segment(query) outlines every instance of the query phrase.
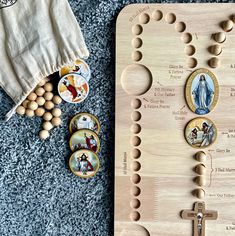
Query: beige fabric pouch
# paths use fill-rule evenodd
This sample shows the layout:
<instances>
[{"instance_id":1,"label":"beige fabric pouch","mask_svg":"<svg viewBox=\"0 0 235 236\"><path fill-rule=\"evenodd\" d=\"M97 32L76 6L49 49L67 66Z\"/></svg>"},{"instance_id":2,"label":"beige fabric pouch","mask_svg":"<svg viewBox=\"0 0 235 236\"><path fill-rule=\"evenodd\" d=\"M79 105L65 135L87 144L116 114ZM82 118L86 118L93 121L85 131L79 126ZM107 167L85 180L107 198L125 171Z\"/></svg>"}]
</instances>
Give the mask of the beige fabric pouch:
<instances>
[{"instance_id":1,"label":"beige fabric pouch","mask_svg":"<svg viewBox=\"0 0 235 236\"><path fill-rule=\"evenodd\" d=\"M21 104L31 91L34 89L41 79L57 71L65 65L79 58L83 59L88 57L89 53L85 44L84 39L79 26L67 0L18 0L8 2L15 2L7 7L0 9L0 63L1 67L0 74L0 85L14 101L16 105L7 115L5 119L9 119L14 113L17 106Z\"/></svg>"}]
</instances>

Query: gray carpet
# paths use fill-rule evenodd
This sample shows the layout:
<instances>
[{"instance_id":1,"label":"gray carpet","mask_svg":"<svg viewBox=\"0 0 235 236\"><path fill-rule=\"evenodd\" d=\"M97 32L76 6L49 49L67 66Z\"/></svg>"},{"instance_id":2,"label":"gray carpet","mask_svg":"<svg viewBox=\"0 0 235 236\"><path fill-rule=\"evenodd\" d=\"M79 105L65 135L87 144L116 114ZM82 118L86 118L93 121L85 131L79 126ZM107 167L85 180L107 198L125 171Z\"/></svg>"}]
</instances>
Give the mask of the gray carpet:
<instances>
[{"instance_id":1,"label":"gray carpet","mask_svg":"<svg viewBox=\"0 0 235 236\"><path fill-rule=\"evenodd\" d=\"M54 129L49 139L45 141L39 140L38 135L41 124L41 119L37 118L32 119L15 116L7 123L0 124L0 151L1 155L0 162L0 236L93 236L97 235L104 236L113 235L113 208L114 144L114 95L115 75L114 70L115 60L115 21L120 10L129 3L158 2L156 1L100 0L70 0L72 8L79 22L91 54L88 60L92 71L92 77L90 81L90 94L88 99L79 106L63 103L61 107L63 111L63 125L58 129ZM99 118L102 129L100 135L102 146L100 154L101 167L96 177L86 180L74 176L68 169L68 159L70 155L68 144L69 137L68 124L72 116L81 111L91 112ZM0 112L1 118L12 105L11 101L1 89L0 94L1 107Z\"/></svg>"}]
</instances>

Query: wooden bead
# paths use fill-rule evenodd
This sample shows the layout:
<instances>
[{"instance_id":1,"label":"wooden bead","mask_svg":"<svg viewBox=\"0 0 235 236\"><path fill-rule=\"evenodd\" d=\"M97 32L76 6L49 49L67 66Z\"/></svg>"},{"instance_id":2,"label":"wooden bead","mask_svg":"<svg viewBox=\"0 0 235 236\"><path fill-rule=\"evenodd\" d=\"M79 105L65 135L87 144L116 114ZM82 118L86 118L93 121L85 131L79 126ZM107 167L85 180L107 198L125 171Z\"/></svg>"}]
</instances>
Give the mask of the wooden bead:
<instances>
[{"instance_id":1,"label":"wooden bead","mask_svg":"<svg viewBox=\"0 0 235 236\"><path fill-rule=\"evenodd\" d=\"M44 105L44 107L48 110L52 110L54 107L54 103L50 101L46 101Z\"/></svg>"},{"instance_id":2,"label":"wooden bead","mask_svg":"<svg viewBox=\"0 0 235 236\"><path fill-rule=\"evenodd\" d=\"M44 86L45 84L48 80L46 79L42 79L38 84L38 86Z\"/></svg>"},{"instance_id":3,"label":"wooden bead","mask_svg":"<svg viewBox=\"0 0 235 236\"><path fill-rule=\"evenodd\" d=\"M16 113L20 115L24 115L26 111L25 107L21 106L18 106L16 110Z\"/></svg>"},{"instance_id":4,"label":"wooden bead","mask_svg":"<svg viewBox=\"0 0 235 236\"><path fill-rule=\"evenodd\" d=\"M45 84L44 87L45 91L50 92L53 90L53 86L51 82L50 84L49 82Z\"/></svg>"},{"instance_id":5,"label":"wooden bead","mask_svg":"<svg viewBox=\"0 0 235 236\"><path fill-rule=\"evenodd\" d=\"M196 182L198 186L202 187L206 185L206 178L202 176L197 176L195 180L195 182Z\"/></svg>"},{"instance_id":6,"label":"wooden bead","mask_svg":"<svg viewBox=\"0 0 235 236\"><path fill-rule=\"evenodd\" d=\"M55 95L52 100L54 104L58 104L57 105L61 104L62 100L58 95Z\"/></svg>"},{"instance_id":7,"label":"wooden bead","mask_svg":"<svg viewBox=\"0 0 235 236\"><path fill-rule=\"evenodd\" d=\"M43 123L43 129L48 131L52 129L53 127L52 123L48 121L47 121Z\"/></svg>"},{"instance_id":8,"label":"wooden bead","mask_svg":"<svg viewBox=\"0 0 235 236\"><path fill-rule=\"evenodd\" d=\"M25 115L28 117L33 117L35 113L34 111L30 109L26 109Z\"/></svg>"},{"instance_id":9,"label":"wooden bead","mask_svg":"<svg viewBox=\"0 0 235 236\"><path fill-rule=\"evenodd\" d=\"M32 92L33 93L30 93L28 97L26 98L31 101L35 101L37 97L36 93Z\"/></svg>"},{"instance_id":10,"label":"wooden bead","mask_svg":"<svg viewBox=\"0 0 235 236\"><path fill-rule=\"evenodd\" d=\"M44 88L40 87L36 89L35 92L37 96L43 96L43 95L45 92Z\"/></svg>"},{"instance_id":11,"label":"wooden bead","mask_svg":"<svg viewBox=\"0 0 235 236\"><path fill-rule=\"evenodd\" d=\"M38 97L36 100L36 101L39 106L43 106L45 103L45 99L42 97Z\"/></svg>"},{"instance_id":12,"label":"wooden bead","mask_svg":"<svg viewBox=\"0 0 235 236\"><path fill-rule=\"evenodd\" d=\"M43 116L43 119L46 121L50 121L53 117L51 113L50 112L46 112Z\"/></svg>"},{"instance_id":13,"label":"wooden bead","mask_svg":"<svg viewBox=\"0 0 235 236\"><path fill-rule=\"evenodd\" d=\"M205 191L202 189L197 189L196 191L195 189L195 194L197 198L201 199L205 197Z\"/></svg>"},{"instance_id":14,"label":"wooden bead","mask_svg":"<svg viewBox=\"0 0 235 236\"><path fill-rule=\"evenodd\" d=\"M228 21L224 21L222 25L224 31L228 32L232 30L233 28L233 24L234 24L232 20L226 20Z\"/></svg>"},{"instance_id":15,"label":"wooden bead","mask_svg":"<svg viewBox=\"0 0 235 236\"><path fill-rule=\"evenodd\" d=\"M216 33L214 39L215 37L215 41L219 43L223 43L226 39L226 35L222 32L218 32L220 33Z\"/></svg>"},{"instance_id":16,"label":"wooden bead","mask_svg":"<svg viewBox=\"0 0 235 236\"><path fill-rule=\"evenodd\" d=\"M222 47L219 45L217 44L212 46L210 52L211 50L211 53L217 56L220 54L221 54L222 50Z\"/></svg>"},{"instance_id":17,"label":"wooden bead","mask_svg":"<svg viewBox=\"0 0 235 236\"><path fill-rule=\"evenodd\" d=\"M52 92L46 92L44 95L44 99L48 101L52 100L54 95L53 94Z\"/></svg>"},{"instance_id":18,"label":"wooden bead","mask_svg":"<svg viewBox=\"0 0 235 236\"><path fill-rule=\"evenodd\" d=\"M55 116L52 120L52 125L55 126L59 126L61 123L62 122L60 118L56 117Z\"/></svg>"},{"instance_id":19,"label":"wooden bead","mask_svg":"<svg viewBox=\"0 0 235 236\"><path fill-rule=\"evenodd\" d=\"M198 173L200 175L205 175L206 173L206 167L202 164L198 164L200 165L197 165L195 169L196 173Z\"/></svg>"},{"instance_id":20,"label":"wooden bead","mask_svg":"<svg viewBox=\"0 0 235 236\"><path fill-rule=\"evenodd\" d=\"M28 108L28 104L30 101L26 99L22 104L24 108Z\"/></svg>"},{"instance_id":21,"label":"wooden bead","mask_svg":"<svg viewBox=\"0 0 235 236\"><path fill-rule=\"evenodd\" d=\"M34 101L31 101L30 103L29 101L28 108L32 110L36 110L38 108L38 104Z\"/></svg>"},{"instance_id":22,"label":"wooden bead","mask_svg":"<svg viewBox=\"0 0 235 236\"><path fill-rule=\"evenodd\" d=\"M45 113L45 109L43 108L39 108L35 111L35 115L39 117L42 117Z\"/></svg>"},{"instance_id":23,"label":"wooden bead","mask_svg":"<svg viewBox=\"0 0 235 236\"><path fill-rule=\"evenodd\" d=\"M207 157L205 153L202 151L198 152L196 154L196 160L200 162L206 162Z\"/></svg>"},{"instance_id":24,"label":"wooden bead","mask_svg":"<svg viewBox=\"0 0 235 236\"><path fill-rule=\"evenodd\" d=\"M48 138L50 136L48 131L46 130L42 130L41 132L40 130L39 137L44 140Z\"/></svg>"},{"instance_id":25,"label":"wooden bead","mask_svg":"<svg viewBox=\"0 0 235 236\"><path fill-rule=\"evenodd\" d=\"M60 117L62 113L61 109L57 108L54 108L52 111L52 115L55 117Z\"/></svg>"},{"instance_id":26,"label":"wooden bead","mask_svg":"<svg viewBox=\"0 0 235 236\"><path fill-rule=\"evenodd\" d=\"M220 60L216 57L214 57L210 59L209 62L210 67L215 68L219 67L221 64Z\"/></svg>"}]
</instances>

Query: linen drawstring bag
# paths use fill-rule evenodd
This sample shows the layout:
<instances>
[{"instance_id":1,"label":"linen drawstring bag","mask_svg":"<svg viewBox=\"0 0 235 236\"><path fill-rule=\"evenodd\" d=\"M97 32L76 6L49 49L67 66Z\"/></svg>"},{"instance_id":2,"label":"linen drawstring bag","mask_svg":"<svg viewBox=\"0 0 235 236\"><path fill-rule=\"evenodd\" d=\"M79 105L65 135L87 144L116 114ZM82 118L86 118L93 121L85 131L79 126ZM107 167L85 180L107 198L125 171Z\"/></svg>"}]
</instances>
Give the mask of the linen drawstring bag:
<instances>
[{"instance_id":1,"label":"linen drawstring bag","mask_svg":"<svg viewBox=\"0 0 235 236\"><path fill-rule=\"evenodd\" d=\"M89 55L81 30L67 0L0 0L0 63L1 67L0 74L0 85L13 100L15 104L13 108L6 116L6 121L14 114L15 110L36 87L40 80L57 71L62 67L74 61L79 58L86 59Z\"/></svg>"}]
</instances>

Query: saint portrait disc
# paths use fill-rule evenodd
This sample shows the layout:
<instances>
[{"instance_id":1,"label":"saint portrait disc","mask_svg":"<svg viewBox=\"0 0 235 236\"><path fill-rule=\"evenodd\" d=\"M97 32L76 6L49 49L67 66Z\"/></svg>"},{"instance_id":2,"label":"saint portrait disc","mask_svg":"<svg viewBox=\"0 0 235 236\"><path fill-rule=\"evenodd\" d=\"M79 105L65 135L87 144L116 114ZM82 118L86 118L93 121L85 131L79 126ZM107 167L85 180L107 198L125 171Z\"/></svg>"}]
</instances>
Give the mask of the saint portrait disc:
<instances>
[{"instance_id":1,"label":"saint portrait disc","mask_svg":"<svg viewBox=\"0 0 235 236\"><path fill-rule=\"evenodd\" d=\"M100 148L100 142L99 138L97 134L91 130L87 129L81 129L73 134L70 139L70 148L73 152L74 151L82 149L87 149L92 151L96 153L98 153L98 152Z\"/></svg>"},{"instance_id":2,"label":"saint portrait disc","mask_svg":"<svg viewBox=\"0 0 235 236\"><path fill-rule=\"evenodd\" d=\"M218 101L219 95L219 85L215 75L210 71L207 69L199 69L195 71L194 71L189 78L186 85L185 92L186 100L189 107L193 112L199 115L203 115L207 114L214 109Z\"/></svg>"},{"instance_id":3,"label":"saint portrait disc","mask_svg":"<svg viewBox=\"0 0 235 236\"><path fill-rule=\"evenodd\" d=\"M98 156L93 152L89 150L83 149L80 150L75 152L71 155L71 156L69 160L69 166L73 174L82 178L89 178L94 176L98 171L100 166L100 162Z\"/></svg>"},{"instance_id":4,"label":"saint portrait disc","mask_svg":"<svg viewBox=\"0 0 235 236\"><path fill-rule=\"evenodd\" d=\"M215 125L212 121L207 118L203 117L199 117L190 121L187 125L185 129L185 137L187 141L189 144L190 145L195 148L205 148L209 146L214 143L217 137L217 129Z\"/></svg>"},{"instance_id":5,"label":"saint portrait disc","mask_svg":"<svg viewBox=\"0 0 235 236\"><path fill-rule=\"evenodd\" d=\"M84 101L87 97L89 93L89 85L86 79L85 79L79 75L74 73L70 74L68 74L61 78L58 85L58 92L62 99L67 102L72 103L80 103Z\"/></svg>"},{"instance_id":6,"label":"saint portrait disc","mask_svg":"<svg viewBox=\"0 0 235 236\"><path fill-rule=\"evenodd\" d=\"M64 67L61 68L59 72L60 77L62 77L70 73L75 73L81 76L88 81L90 80L91 74L90 68L86 62L80 59L78 59L73 63L69 64Z\"/></svg>"},{"instance_id":7,"label":"saint portrait disc","mask_svg":"<svg viewBox=\"0 0 235 236\"><path fill-rule=\"evenodd\" d=\"M93 115L89 113L80 113L76 115L72 118L72 119L69 126L70 133L73 133L81 129L89 129L97 133L97 135L100 131L100 124L97 118Z\"/></svg>"}]
</instances>

